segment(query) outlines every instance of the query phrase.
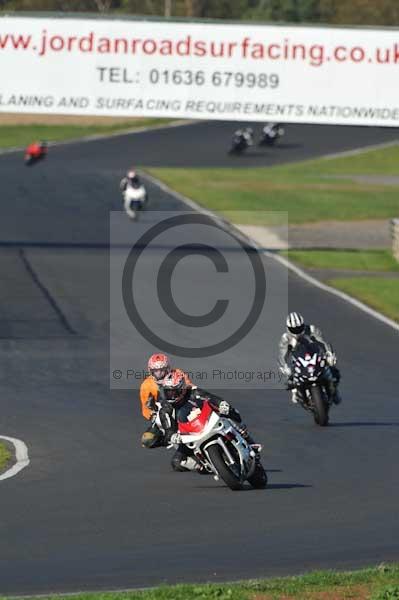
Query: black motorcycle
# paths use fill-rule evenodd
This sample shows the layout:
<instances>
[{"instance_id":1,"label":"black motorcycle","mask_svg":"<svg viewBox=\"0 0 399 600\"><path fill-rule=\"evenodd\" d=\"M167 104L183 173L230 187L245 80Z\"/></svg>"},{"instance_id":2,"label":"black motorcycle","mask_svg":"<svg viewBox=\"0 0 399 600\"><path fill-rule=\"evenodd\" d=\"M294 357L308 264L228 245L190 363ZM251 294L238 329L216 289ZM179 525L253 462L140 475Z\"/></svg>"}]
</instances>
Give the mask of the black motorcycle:
<instances>
[{"instance_id":1,"label":"black motorcycle","mask_svg":"<svg viewBox=\"0 0 399 600\"><path fill-rule=\"evenodd\" d=\"M298 401L304 409L313 413L315 423L320 426L327 426L329 421L329 410L332 403L332 399L329 394L329 388L328 384L332 377L331 372L326 360L325 351L322 345L310 339L301 339L293 350L291 357L293 385L297 390L298 394Z\"/></svg>"},{"instance_id":2,"label":"black motorcycle","mask_svg":"<svg viewBox=\"0 0 399 600\"><path fill-rule=\"evenodd\" d=\"M242 154L252 143L250 143L249 137L243 134L235 134L232 139L231 145L229 150L229 154L233 154L238 155Z\"/></svg>"},{"instance_id":3,"label":"black motorcycle","mask_svg":"<svg viewBox=\"0 0 399 600\"><path fill-rule=\"evenodd\" d=\"M285 131L281 125L272 123L267 125L263 128L262 133L260 139L258 143L259 146L266 146L264 145L272 146L284 135Z\"/></svg>"}]
</instances>

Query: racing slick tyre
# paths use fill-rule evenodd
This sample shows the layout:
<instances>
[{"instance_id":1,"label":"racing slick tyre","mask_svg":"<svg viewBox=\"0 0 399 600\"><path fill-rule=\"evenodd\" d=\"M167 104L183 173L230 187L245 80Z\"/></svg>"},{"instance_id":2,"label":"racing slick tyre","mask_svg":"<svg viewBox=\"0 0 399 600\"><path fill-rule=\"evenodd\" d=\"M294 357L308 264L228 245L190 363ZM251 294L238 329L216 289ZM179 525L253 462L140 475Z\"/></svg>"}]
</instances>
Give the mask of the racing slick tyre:
<instances>
[{"instance_id":1,"label":"racing slick tyre","mask_svg":"<svg viewBox=\"0 0 399 600\"><path fill-rule=\"evenodd\" d=\"M257 464L254 472L247 480L253 488L258 489L263 489L267 486L268 480L266 472L261 464Z\"/></svg>"},{"instance_id":2,"label":"racing slick tyre","mask_svg":"<svg viewBox=\"0 0 399 600\"><path fill-rule=\"evenodd\" d=\"M327 426L329 421L328 407L324 400L322 391L319 386L315 386L310 389L311 393L313 408L313 414L315 423L320 426Z\"/></svg>"},{"instance_id":3,"label":"racing slick tyre","mask_svg":"<svg viewBox=\"0 0 399 600\"><path fill-rule=\"evenodd\" d=\"M240 490L244 487L240 479L225 462L223 458L223 452L220 446L216 444L209 447L207 451L212 462L218 473L222 479L230 489L234 491Z\"/></svg>"}]
</instances>

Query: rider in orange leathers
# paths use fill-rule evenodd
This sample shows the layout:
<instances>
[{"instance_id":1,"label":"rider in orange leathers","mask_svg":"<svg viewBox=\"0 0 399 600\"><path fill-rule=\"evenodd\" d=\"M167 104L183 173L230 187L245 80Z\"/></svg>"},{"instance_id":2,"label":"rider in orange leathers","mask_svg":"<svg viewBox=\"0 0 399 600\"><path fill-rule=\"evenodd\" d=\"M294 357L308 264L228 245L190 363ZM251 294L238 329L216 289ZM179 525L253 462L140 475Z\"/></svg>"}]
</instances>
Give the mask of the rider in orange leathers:
<instances>
[{"instance_id":1,"label":"rider in orange leathers","mask_svg":"<svg viewBox=\"0 0 399 600\"><path fill-rule=\"evenodd\" d=\"M179 372L184 378L188 386L194 387L188 375L179 369L172 369L170 365L168 357L164 354L156 353L151 356L148 362L148 370L149 374L142 383L140 389L141 410L144 418L150 422L149 426L143 434L141 439L143 447L150 448L165 446L167 442L163 433L155 422L155 419L158 412L156 402L161 399L162 392L160 387L165 377L172 372ZM165 411L161 413L161 419L166 419L165 428L169 427L170 415Z\"/></svg>"}]
</instances>

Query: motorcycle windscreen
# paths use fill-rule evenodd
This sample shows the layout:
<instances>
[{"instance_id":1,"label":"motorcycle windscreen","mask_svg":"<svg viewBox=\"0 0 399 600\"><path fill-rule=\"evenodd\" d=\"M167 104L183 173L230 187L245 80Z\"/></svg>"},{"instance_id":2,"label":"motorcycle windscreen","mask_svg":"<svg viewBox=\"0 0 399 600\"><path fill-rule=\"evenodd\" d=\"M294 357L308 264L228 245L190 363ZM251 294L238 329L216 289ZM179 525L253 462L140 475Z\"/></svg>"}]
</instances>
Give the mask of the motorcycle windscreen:
<instances>
[{"instance_id":1,"label":"motorcycle windscreen","mask_svg":"<svg viewBox=\"0 0 399 600\"><path fill-rule=\"evenodd\" d=\"M202 409L198 407L194 407L187 417L187 422L180 422L179 420L178 427L180 434L192 434L201 432L204 428L208 422L209 418L213 411L209 403L206 400L203 405Z\"/></svg>"}]
</instances>

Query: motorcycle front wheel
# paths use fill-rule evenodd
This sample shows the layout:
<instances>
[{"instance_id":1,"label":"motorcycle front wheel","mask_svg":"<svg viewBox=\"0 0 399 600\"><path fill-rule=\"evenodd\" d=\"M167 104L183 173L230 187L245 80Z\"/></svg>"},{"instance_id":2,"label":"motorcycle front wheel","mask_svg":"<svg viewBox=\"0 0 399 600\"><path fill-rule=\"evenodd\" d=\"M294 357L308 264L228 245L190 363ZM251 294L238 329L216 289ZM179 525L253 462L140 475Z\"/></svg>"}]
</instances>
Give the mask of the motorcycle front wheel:
<instances>
[{"instance_id":1,"label":"motorcycle front wheel","mask_svg":"<svg viewBox=\"0 0 399 600\"><path fill-rule=\"evenodd\" d=\"M324 400L322 391L319 386L315 386L310 389L312 399L313 411L314 420L317 425L322 426L327 426L329 421L328 407Z\"/></svg>"},{"instance_id":2,"label":"motorcycle front wheel","mask_svg":"<svg viewBox=\"0 0 399 600\"><path fill-rule=\"evenodd\" d=\"M243 485L240 479L230 468L224 461L222 448L216 444L214 444L208 448L208 453L211 460L218 473L222 479L230 489L234 491L242 489Z\"/></svg>"},{"instance_id":3,"label":"motorcycle front wheel","mask_svg":"<svg viewBox=\"0 0 399 600\"><path fill-rule=\"evenodd\" d=\"M268 480L266 472L261 464L257 464L254 473L247 479L251 486L256 489L263 489L267 486Z\"/></svg>"}]
</instances>

